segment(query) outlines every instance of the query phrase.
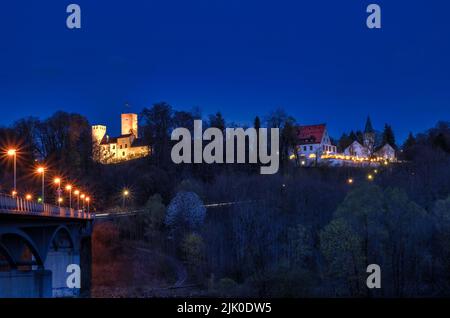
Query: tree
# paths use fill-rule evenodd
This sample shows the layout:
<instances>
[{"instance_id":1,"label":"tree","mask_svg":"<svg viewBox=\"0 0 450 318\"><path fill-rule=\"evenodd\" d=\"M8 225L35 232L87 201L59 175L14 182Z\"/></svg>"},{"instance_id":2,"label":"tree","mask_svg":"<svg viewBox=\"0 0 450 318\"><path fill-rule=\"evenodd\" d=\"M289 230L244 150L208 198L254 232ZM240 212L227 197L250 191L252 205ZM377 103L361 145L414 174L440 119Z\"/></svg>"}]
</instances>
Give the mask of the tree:
<instances>
[{"instance_id":1,"label":"tree","mask_svg":"<svg viewBox=\"0 0 450 318\"><path fill-rule=\"evenodd\" d=\"M176 128L184 128L189 129L192 135L193 133L194 116L192 113L184 111L175 111L173 117L173 127Z\"/></svg>"},{"instance_id":2,"label":"tree","mask_svg":"<svg viewBox=\"0 0 450 318\"><path fill-rule=\"evenodd\" d=\"M434 223L435 243L434 241L433 266L434 271L439 276L435 279L440 280L440 284L444 290L450 290L450 274L448 270L450 267L450 195L445 199L436 201L436 202L432 210L432 216Z\"/></svg>"},{"instance_id":3,"label":"tree","mask_svg":"<svg viewBox=\"0 0 450 318\"><path fill-rule=\"evenodd\" d=\"M416 140L412 132L410 132L404 144L403 145L403 150L406 151L413 147L416 143Z\"/></svg>"},{"instance_id":4,"label":"tree","mask_svg":"<svg viewBox=\"0 0 450 318\"><path fill-rule=\"evenodd\" d=\"M350 136L345 133L343 133L338 142L337 146L340 152L342 152L348 147L349 147L354 140L351 136ZM356 136L355 137L356 139Z\"/></svg>"},{"instance_id":5,"label":"tree","mask_svg":"<svg viewBox=\"0 0 450 318\"><path fill-rule=\"evenodd\" d=\"M223 131L225 130L226 123L225 125L225 120L220 112L217 112L217 113L213 115L209 115L209 127L221 129L219 130Z\"/></svg>"},{"instance_id":6,"label":"tree","mask_svg":"<svg viewBox=\"0 0 450 318\"><path fill-rule=\"evenodd\" d=\"M169 162L170 152L170 132L173 125L172 117L173 113L172 108L170 105L164 102L154 104L151 108L146 108L141 112L141 116L144 122L143 131L144 129L144 138L152 146L152 154L151 158L158 164L164 166Z\"/></svg>"},{"instance_id":7,"label":"tree","mask_svg":"<svg viewBox=\"0 0 450 318\"><path fill-rule=\"evenodd\" d=\"M278 128L280 131L280 162L282 165L285 164L288 159L290 152L296 153L295 148L297 142L295 128L295 124L296 120L292 116L288 115L284 109L279 107L273 111L266 117L266 121L269 128Z\"/></svg>"},{"instance_id":8,"label":"tree","mask_svg":"<svg viewBox=\"0 0 450 318\"><path fill-rule=\"evenodd\" d=\"M295 120L292 116L288 115L284 109L280 107L273 111L269 113L269 114L266 118L266 123L267 121L268 128L276 128L283 129L286 125L288 123L294 126Z\"/></svg>"},{"instance_id":9,"label":"tree","mask_svg":"<svg viewBox=\"0 0 450 318\"><path fill-rule=\"evenodd\" d=\"M392 146L395 150L397 148L395 140L395 136L393 130L391 126L387 124L385 124L384 130L382 134L382 144L388 144Z\"/></svg>"},{"instance_id":10,"label":"tree","mask_svg":"<svg viewBox=\"0 0 450 318\"><path fill-rule=\"evenodd\" d=\"M56 167L60 170L64 169L74 175L79 175L87 172L92 161L92 150L91 127L88 121L85 117L78 114L71 114L64 112L57 112L44 121L39 123L37 129L38 147L40 154L43 159L52 161Z\"/></svg>"},{"instance_id":11,"label":"tree","mask_svg":"<svg viewBox=\"0 0 450 318\"><path fill-rule=\"evenodd\" d=\"M259 130L261 127L261 121L259 117L257 115L254 120L254 123L253 127L257 130Z\"/></svg>"},{"instance_id":12,"label":"tree","mask_svg":"<svg viewBox=\"0 0 450 318\"><path fill-rule=\"evenodd\" d=\"M166 208L162 201L160 194L156 194L151 196L145 206L146 213L144 214L144 218L143 222L145 227L144 232L144 236L151 241L156 241L160 236L163 229L164 222L166 215Z\"/></svg>"},{"instance_id":13,"label":"tree","mask_svg":"<svg viewBox=\"0 0 450 318\"><path fill-rule=\"evenodd\" d=\"M362 295L364 287L364 280L363 271L365 262L364 258L363 243L363 238L355 232L345 219L339 218L334 220L320 232L320 249L326 260L328 265L326 275L335 279L335 283L331 283L336 294L335 296Z\"/></svg>"},{"instance_id":14,"label":"tree","mask_svg":"<svg viewBox=\"0 0 450 318\"><path fill-rule=\"evenodd\" d=\"M188 231L193 231L198 230L203 223L206 215L206 209L197 194L190 192L185 192L183 191L178 193L169 204L165 221L165 224L170 227L173 233L184 233Z\"/></svg>"},{"instance_id":15,"label":"tree","mask_svg":"<svg viewBox=\"0 0 450 318\"><path fill-rule=\"evenodd\" d=\"M205 245L202 238L199 234L193 233L188 233L185 237L182 243L182 248L185 259L189 269L193 273L199 278L202 276L205 259Z\"/></svg>"}]
</instances>

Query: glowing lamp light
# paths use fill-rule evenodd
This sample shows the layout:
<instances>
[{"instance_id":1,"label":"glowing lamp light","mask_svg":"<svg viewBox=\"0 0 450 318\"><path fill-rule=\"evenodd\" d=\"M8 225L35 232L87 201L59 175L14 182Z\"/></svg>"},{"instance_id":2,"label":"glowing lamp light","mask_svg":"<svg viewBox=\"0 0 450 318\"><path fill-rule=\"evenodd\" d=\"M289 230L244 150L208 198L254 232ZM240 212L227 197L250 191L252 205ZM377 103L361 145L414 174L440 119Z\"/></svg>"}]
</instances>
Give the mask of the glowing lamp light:
<instances>
[{"instance_id":1,"label":"glowing lamp light","mask_svg":"<svg viewBox=\"0 0 450 318\"><path fill-rule=\"evenodd\" d=\"M80 197L82 199L86 198L85 197L85 194L81 194Z\"/></svg>"},{"instance_id":2,"label":"glowing lamp light","mask_svg":"<svg viewBox=\"0 0 450 318\"><path fill-rule=\"evenodd\" d=\"M36 172L41 174L44 173L45 169L44 167L38 167L36 171L38 171Z\"/></svg>"},{"instance_id":3,"label":"glowing lamp light","mask_svg":"<svg viewBox=\"0 0 450 318\"><path fill-rule=\"evenodd\" d=\"M32 200L32 195L31 194L27 194L25 198L26 198L27 202L28 201Z\"/></svg>"},{"instance_id":4,"label":"glowing lamp light","mask_svg":"<svg viewBox=\"0 0 450 318\"><path fill-rule=\"evenodd\" d=\"M347 181L348 184L353 184L354 182L355 181L351 178L350 177Z\"/></svg>"},{"instance_id":5,"label":"glowing lamp light","mask_svg":"<svg viewBox=\"0 0 450 318\"><path fill-rule=\"evenodd\" d=\"M58 198L58 203L62 203L63 202L63 198Z\"/></svg>"},{"instance_id":6,"label":"glowing lamp light","mask_svg":"<svg viewBox=\"0 0 450 318\"><path fill-rule=\"evenodd\" d=\"M85 200L87 202L91 201L90 200L90 197L86 197Z\"/></svg>"},{"instance_id":7,"label":"glowing lamp light","mask_svg":"<svg viewBox=\"0 0 450 318\"><path fill-rule=\"evenodd\" d=\"M77 197L80 193L80 191L79 190L75 190L74 193Z\"/></svg>"},{"instance_id":8,"label":"glowing lamp light","mask_svg":"<svg viewBox=\"0 0 450 318\"><path fill-rule=\"evenodd\" d=\"M13 190L12 193L11 193L13 197L17 196L18 192L17 194L17 191Z\"/></svg>"},{"instance_id":9,"label":"glowing lamp light","mask_svg":"<svg viewBox=\"0 0 450 318\"><path fill-rule=\"evenodd\" d=\"M374 179L373 175L369 174L367 177L369 181L372 181Z\"/></svg>"},{"instance_id":10,"label":"glowing lamp light","mask_svg":"<svg viewBox=\"0 0 450 318\"><path fill-rule=\"evenodd\" d=\"M123 193L124 196L128 196L129 195L129 191L128 190L124 190Z\"/></svg>"},{"instance_id":11,"label":"glowing lamp light","mask_svg":"<svg viewBox=\"0 0 450 318\"><path fill-rule=\"evenodd\" d=\"M16 150L14 149L10 149L7 151L7 155L9 156L13 156L16 155Z\"/></svg>"},{"instance_id":12,"label":"glowing lamp light","mask_svg":"<svg viewBox=\"0 0 450 318\"><path fill-rule=\"evenodd\" d=\"M61 178L57 177L58 178L54 178L54 183L58 185L61 183Z\"/></svg>"},{"instance_id":13,"label":"glowing lamp light","mask_svg":"<svg viewBox=\"0 0 450 318\"><path fill-rule=\"evenodd\" d=\"M68 191L71 191L72 190L72 186L70 185L68 185L64 188Z\"/></svg>"}]
</instances>

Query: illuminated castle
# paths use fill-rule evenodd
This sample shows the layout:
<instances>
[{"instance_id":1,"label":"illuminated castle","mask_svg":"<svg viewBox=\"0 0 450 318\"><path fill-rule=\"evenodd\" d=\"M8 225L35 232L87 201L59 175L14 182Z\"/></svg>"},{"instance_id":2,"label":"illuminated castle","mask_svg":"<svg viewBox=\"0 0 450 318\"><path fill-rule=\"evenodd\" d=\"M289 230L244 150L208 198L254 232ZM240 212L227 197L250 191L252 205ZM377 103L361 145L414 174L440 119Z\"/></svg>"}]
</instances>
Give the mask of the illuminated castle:
<instances>
[{"instance_id":1,"label":"illuminated castle","mask_svg":"<svg viewBox=\"0 0 450 318\"><path fill-rule=\"evenodd\" d=\"M121 162L144 157L150 155L151 151L150 146L143 144L141 139L138 138L138 118L137 114L130 113L121 115L121 135L117 137L109 137L106 133L107 127L103 125L96 125L92 126L93 155L93 159L98 162L105 164L109 164Z\"/></svg>"}]
</instances>

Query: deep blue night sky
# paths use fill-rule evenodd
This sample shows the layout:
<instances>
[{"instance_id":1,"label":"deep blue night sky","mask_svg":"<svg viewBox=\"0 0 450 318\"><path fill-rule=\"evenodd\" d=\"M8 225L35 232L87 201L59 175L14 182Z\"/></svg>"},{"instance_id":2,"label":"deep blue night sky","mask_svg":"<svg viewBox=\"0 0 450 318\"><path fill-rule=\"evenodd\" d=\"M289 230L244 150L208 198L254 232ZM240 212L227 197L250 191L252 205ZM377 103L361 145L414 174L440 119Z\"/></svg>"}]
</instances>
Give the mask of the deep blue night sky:
<instances>
[{"instance_id":1,"label":"deep blue night sky","mask_svg":"<svg viewBox=\"0 0 450 318\"><path fill-rule=\"evenodd\" d=\"M128 101L136 112L157 101L167 101L177 109L189 109L198 105L205 115L220 110L227 120L239 123L251 123L255 115L263 116L278 106L282 106L302 124L328 123L331 134L337 137L344 131L363 128L366 116L370 113L375 128L381 130L385 122L392 124L399 140L404 139L409 131L419 132L431 127L439 120L450 120L450 2L446 0L401 0L389 1L337 0L293 1L233 0L125 0L112 1L74 0L70 1L54 0L28 1L19 0L1 3L0 12L0 108L2 112L0 125L7 125L24 116L47 117L58 109L87 115L91 123L105 123L112 129L111 134L118 133L119 115ZM370 2L382 5L383 30L368 30L365 24L367 6ZM66 15L65 8L69 3L79 3L82 9L82 30L68 30L65 25Z\"/></svg>"}]
</instances>

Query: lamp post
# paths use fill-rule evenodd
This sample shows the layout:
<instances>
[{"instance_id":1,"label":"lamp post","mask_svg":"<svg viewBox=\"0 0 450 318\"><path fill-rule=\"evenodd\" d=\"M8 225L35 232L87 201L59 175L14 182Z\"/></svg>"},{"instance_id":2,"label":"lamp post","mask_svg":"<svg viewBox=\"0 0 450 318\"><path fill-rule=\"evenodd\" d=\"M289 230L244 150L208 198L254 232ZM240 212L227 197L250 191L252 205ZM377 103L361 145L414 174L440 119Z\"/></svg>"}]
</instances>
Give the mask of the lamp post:
<instances>
[{"instance_id":1,"label":"lamp post","mask_svg":"<svg viewBox=\"0 0 450 318\"><path fill-rule=\"evenodd\" d=\"M87 203L87 213L90 213L90 197L86 197L85 200Z\"/></svg>"},{"instance_id":2,"label":"lamp post","mask_svg":"<svg viewBox=\"0 0 450 318\"><path fill-rule=\"evenodd\" d=\"M61 200L60 201L61 197L61 178L57 177L55 178L54 179L54 185L55 183L58 187L57 190L58 196L57 200L58 204L58 206L60 206Z\"/></svg>"},{"instance_id":3,"label":"lamp post","mask_svg":"<svg viewBox=\"0 0 450 318\"><path fill-rule=\"evenodd\" d=\"M17 196L16 172L16 165L17 151L15 149L11 149L7 151L8 156L13 157L14 173L14 183L13 192L12 190L13 198L16 194Z\"/></svg>"},{"instance_id":4,"label":"lamp post","mask_svg":"<svg viewBox=\"0 0 450 318\"><path fill-rule=\"evenodd\" d=\"M123 209L125 206L125 201L126 199L129 195L129 191L125 189L123 192Z\"/></svg>"},{"instance_id":5,"label":"lamp post","mask_svg":"<svg viewBox=\"0 0 450 318\"><path fill-rule=\"evenodd\" d=\"M41 166L37 168L37 173L42 175L42 202L44 205L45 201L45 168Z\"/></svg>"},{"instance_id":6,"label":"lamp post","mask_svg":"<svg viewBox=\"0 0 450 318\"><path fill-rule=\"evenodd\" d=\"M79 190L75 190L74 193L77 197L77 212L79 209L79 197L80 193Z\"/></svg>"},{"instance_id":7,"label":"lamp post","mask_svg":"<svg viewBox=\"0 0 450 318\"><path fill-rule=\"evenodd\" d=\"M72 187L71 185L67 185L65 188L69 193L69 207L71 210L72 206Z\"/></svg>"},{"instance_id":8,"label":"lamp post","mask_svg":"<svg viewBox=\"0 0 450 318\"><path fill-rule=\"evenodd\" d=\"M84 212L85 204L85 199L84 201L85 197L85 194L80 194L80 198L82 199L82 209Z\"/></svg>"}]
</instances>

